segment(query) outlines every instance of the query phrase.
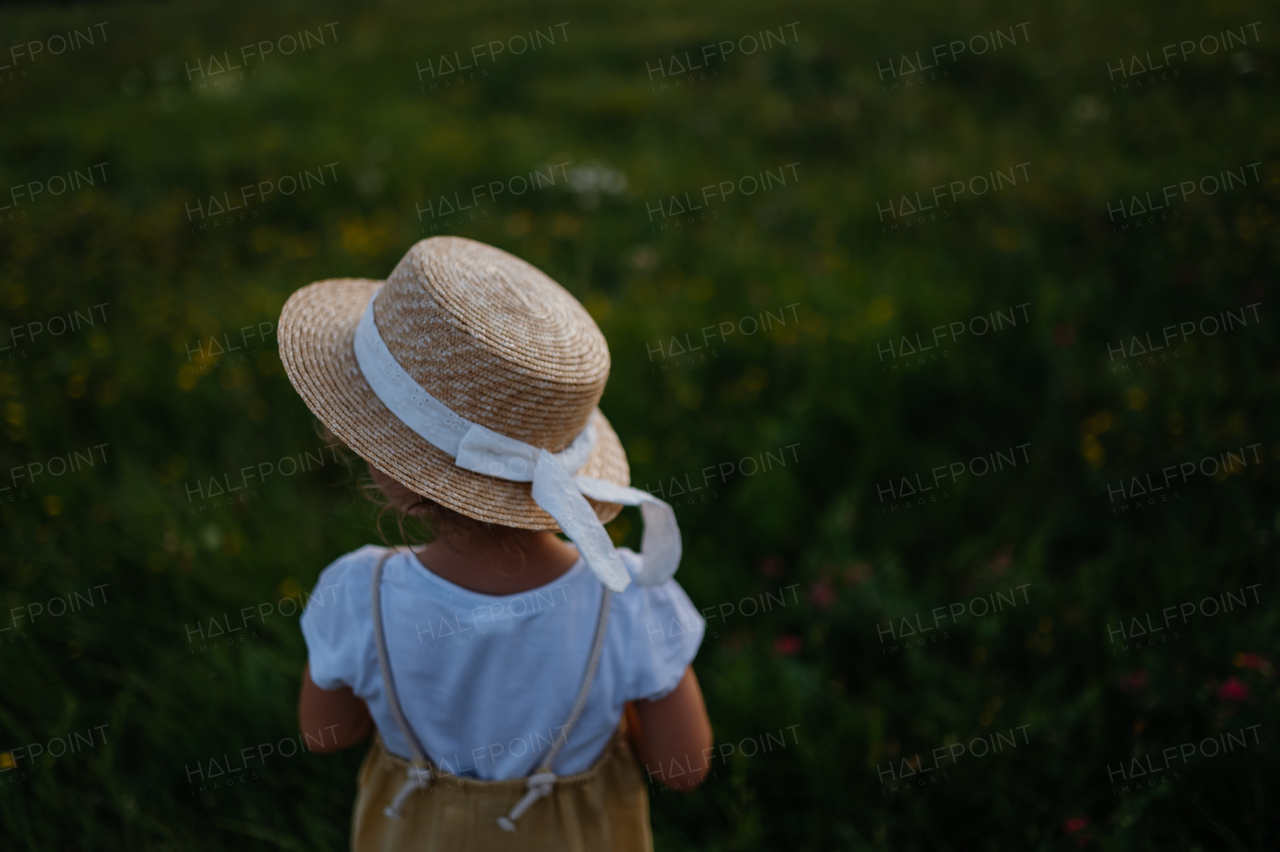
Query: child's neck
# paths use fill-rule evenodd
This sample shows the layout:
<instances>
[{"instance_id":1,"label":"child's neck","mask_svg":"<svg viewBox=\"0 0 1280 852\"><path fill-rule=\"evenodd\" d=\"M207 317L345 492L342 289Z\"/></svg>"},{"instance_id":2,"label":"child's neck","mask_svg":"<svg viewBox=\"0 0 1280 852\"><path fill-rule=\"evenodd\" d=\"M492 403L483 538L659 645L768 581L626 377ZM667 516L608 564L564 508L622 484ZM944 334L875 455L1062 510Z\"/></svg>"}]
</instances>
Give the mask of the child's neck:
<instances>
[{"instance_id":1,"label":"child's neck","mask_svg":"<svg viewBox=\"0 0 1280 852\"><path fill-rule=\"evenodd\" d=\"M471 539L464 536L441 537L416 553L419 562L429 571L453 584L477 593L495 596L516 594L546 585L569 571L579 560L578 550L549 532L538 532L522 538L519 550L513 547L505 548L501 542Z\"/></svg>"}]
</instances>

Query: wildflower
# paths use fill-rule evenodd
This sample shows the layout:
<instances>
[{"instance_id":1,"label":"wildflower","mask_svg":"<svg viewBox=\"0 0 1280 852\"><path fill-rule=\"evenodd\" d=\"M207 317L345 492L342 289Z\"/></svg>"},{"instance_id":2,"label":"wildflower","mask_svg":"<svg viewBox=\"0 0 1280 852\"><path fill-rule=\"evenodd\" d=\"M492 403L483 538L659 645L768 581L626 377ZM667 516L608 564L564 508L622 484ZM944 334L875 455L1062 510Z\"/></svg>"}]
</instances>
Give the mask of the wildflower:
<instances>
[{"instance_id":1,"label":"wildflower","mask_svg":"<svg viewBox=\"0 0 1280 852\"><path fill-rule=\"evenodd\" d=\"M1269 677L1272 672L1272 667L1269 661L1260 654L1256 653L1237 652L1234 656L1233 661L1234 665L1238 667L1256 670Z\"/></svg>"},{"instance_id":2,"label":"wildflower","mask_svg":"<svg viewBox=\"0 0 1280 852\"><path fill-rule=\"evenodd\" d=\"M1128 675L1121 678L1119 685L1121 690L1128 692L1135 692L1141 689L1147 684L1148 678L1147 672L1143 669L1139 669Z\"/></svg>"},{"instance_id":3,"label":"wildflower","mask_svg":"<svg viewBox=\"0 0 1280 852\"><path fill-rule=\"evenodd\" d=\"M1065 820L1063 824L1064 831L1069 834L1073 834L1082 831L1088 827L1089 823L1088 817L1072 817Z\"/></svg>"},{"instance_id":4,"label":"wildflower","mask_svg":"<svg viewBox=\"0 0 1280 852\"><path fill-rule=\"evenodd\" d=\"M1077 845L1082 847L1087 845L1092 839L1090 835L1086 830L1089 824L1089 817L1072 817L1064 820L1063 828L1066 833L1070 835L1074 834L1078 835L1076 839Z\"/></svg>"},{"instance_id":5,"label":"wildflower","mask_svg":"<svg viewBox=\"0 0 1280 852\"><path fill-rule=\"evenodd\" d=\"M768 555L761 558L759 565L759 570L762 575L768 577L776 577L782 574L784 567L783 561L780 557L773 555Z\"/></svg>"},{"instance_id":6,"label":"wildflower","mask_svg":"<svg viewBox=\"0 0 1280 852\"><path fill-rule=\"evenodd\" d=\"M865 562L859 562L845 568L844 575L845 582L849 584L858 584L864 582L870 578L872 574L872 569L871 565Z\"/></svg>"},{"instance_id":7,"label":"wildflower","mask_svg":"<svg viewBox=\"0 0 1280 852\"><path fill-rule=\"evenodd\" d=\"M802 646L802 642L800 638L789 634L784 634L777 637L774 643L774 652L780 655L789 656L793 655L799 652Z\"/></svg>"},{"instance_id":8,"label":"wildflower","mask_svg":"<svg viewBox=\"0 0 1280 852\"><path fill-rule=\"evenodd\" d=\"M1248 698L1249 692L1248 686L1238 679L1233 677L1226 680L1219 688L1217 692L1217 698L1221 701L1243 701Z\"/></svg>"},{"instance_id":9,"label":"wildflower","mask_svg":"<svg viewBox=\"0 0 1280 852\"><path fill-rule=\"evenodd\" d=\"M824 577L819 579L811 588L809 592L809 599L815 606L821 609L829 608L835 601L836 595L835 590L830 580Z\"/></svg>"}]
</instances>

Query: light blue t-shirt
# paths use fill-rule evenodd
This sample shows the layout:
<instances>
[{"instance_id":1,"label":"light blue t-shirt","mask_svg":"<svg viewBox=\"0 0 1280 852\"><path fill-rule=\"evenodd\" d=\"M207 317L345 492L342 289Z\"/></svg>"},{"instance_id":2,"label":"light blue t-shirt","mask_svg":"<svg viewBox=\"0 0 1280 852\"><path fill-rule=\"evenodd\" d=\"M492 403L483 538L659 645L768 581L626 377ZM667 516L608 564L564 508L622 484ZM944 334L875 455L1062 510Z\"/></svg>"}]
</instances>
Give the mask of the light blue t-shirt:
<instances>
[{"instance_id":1,"label":"light blue t-shirt","mask_svg":"<svg viewBox=\"0 0 1280 852\"><path fill-rule=\"evenodd\" d=\"M391 666L401 707L430 758L445 771L491 781L530 775L563 728L583 680L604 588L582 559L553 583L518 595L490 596L463 589L426 570L412 553L400 552L387 559L382 582L383 621ZM596 761L618 726L626 701L661 698L674 690L697 652L706 623L675 580L647 589L635 583L613 597L602 658L583 713L552 768L560 776L585 771ZM380 675L372 622L371 593L372 570L385 549L368 545L335 561L322 572L301 619L313 681L323 690L348 686L367 703L388 751L406 758L412 754L392 715ZM640 556L622 547L618 552L634 580L640 568Z\"/></svg>"}]
</instances>

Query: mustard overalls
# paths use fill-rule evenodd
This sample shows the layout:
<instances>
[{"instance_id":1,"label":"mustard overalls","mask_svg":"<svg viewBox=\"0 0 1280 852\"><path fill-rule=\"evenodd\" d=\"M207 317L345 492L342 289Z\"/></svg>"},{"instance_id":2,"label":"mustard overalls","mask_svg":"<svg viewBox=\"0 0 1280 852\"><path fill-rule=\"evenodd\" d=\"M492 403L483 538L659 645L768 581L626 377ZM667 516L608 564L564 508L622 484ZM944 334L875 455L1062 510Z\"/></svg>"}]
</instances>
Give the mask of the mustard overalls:
<instances>
[{"instance_id":1,"label":"mustard overalls","mask_svg":"<svg viewBox=\"0 0 1280 852\"><path fill-rule=\"evenodd\" d=\"M381 580L387 552L374 568L372 586L373 625L381 674L391 711L415 758L411 761L388 752L378 734L360 770L352 830L352 852L399 852L437 850L452 852L523 850L555 852L593 852L597 850L653 852L647 787L627 737L626 716L596 763L583 773L558 778L550 768L581 714L601 658L612 593L605 588L594 641L581 688L563 731L536 771L526 779L483 781L441 772L430 759L402 712L390 667L382 621Z\"/></svg>"}]
</instances>

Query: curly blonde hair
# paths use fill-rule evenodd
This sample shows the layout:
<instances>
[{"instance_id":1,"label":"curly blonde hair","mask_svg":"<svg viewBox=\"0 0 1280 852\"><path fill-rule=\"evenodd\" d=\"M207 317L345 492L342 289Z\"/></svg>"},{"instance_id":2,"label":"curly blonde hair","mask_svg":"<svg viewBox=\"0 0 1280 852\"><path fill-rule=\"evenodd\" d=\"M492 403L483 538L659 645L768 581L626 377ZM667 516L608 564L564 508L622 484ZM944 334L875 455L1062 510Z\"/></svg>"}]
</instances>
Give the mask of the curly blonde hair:
<instances>
[{"instance_id":1,"label":"curly blonde hair","mask_svg":"<svg viewBox=\"0 0 1280 852\"><path fill-rule=\"evenodd\" d=\"M378 510L375 516L375 525L384 544L393 545L383 528L383 521L390 514L395 520L400 542L412 546L424 545L441 538L461 537L500 545L510 553L522 552L525 541L535 532L471 518L420 495L366 461L367 470L358 477L358 488ZM342 451L342 458L349 468L358 457L324 425L320 424L321 437Z\"/></svg>"}]
</instances>

